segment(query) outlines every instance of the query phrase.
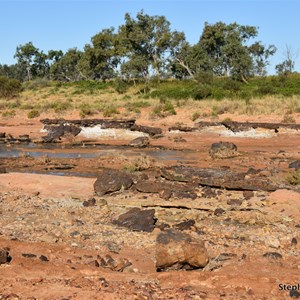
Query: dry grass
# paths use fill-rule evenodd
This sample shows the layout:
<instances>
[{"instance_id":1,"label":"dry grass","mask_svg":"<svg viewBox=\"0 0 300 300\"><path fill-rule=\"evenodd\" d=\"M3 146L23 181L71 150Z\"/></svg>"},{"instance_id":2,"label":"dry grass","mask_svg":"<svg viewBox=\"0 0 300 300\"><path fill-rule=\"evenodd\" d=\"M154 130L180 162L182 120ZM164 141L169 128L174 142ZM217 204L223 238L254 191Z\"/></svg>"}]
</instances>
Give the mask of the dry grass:
<instances>
[{"instance_id":1,"label":"dry grass","mask_svg":"<svg viewBox=\"0 0 300 300\"><path fill-rule=\"evenodd\" d=\"M18 98L8 100L0 99L0 113L6 115L10 115L5 112L13 110L18 114L19 110L29 111L34 110L40 113L53 114L59 117L67 112L76 111L80 117L101 117L105 116L110 117L144 117L146 112L150 117L152 111L159 106L161 100L152 98L147 95L139 93L139 87L130 87L125 94L119 94L111 87L91 92L78 93L78 89L73 86L47 86L36 89L25 89ZM287 97L279 96L265 96L262 98L253 98L245 100L239 99L224 99L220 100L208 99L197 101L190 99L168 100L177 113L178 120L181 115L180 111L188 112L187 119L194 121L203 118L226 118L228 115L233 116L262 116L271 115L280 117L281 120L288 115L290 119L298 120L300 116L300 96Z\"/></svg>"}]
</instances>

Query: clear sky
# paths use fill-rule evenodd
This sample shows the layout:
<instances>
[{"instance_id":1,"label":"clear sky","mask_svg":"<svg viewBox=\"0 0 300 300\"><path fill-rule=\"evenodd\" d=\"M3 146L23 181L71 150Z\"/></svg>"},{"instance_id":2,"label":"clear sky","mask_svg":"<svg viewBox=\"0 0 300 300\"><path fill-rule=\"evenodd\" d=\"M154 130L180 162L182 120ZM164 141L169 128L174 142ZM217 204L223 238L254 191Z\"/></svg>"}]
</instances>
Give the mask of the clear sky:
<instances>
[{"instance_id":1,"label":"clear sky","mask_svg":"<svg viewBox=\"0 0 300 300\"><path fill-rule=\"evenodd\" d=\"M300 72L300 37L299 33L300 27L300 0L289 1L273 0L237 0L233 1L221 0L206 1L202 0L139 0L132 1L122 0L96 0L92 1L74 0L66 0L62 1L56 0L37 0L33 1L21 0L0 1L0 64L11 64L16 62L13 57L17 46L31 41L36 47L45 52L51 49L65 51L72 47L76 47L81 50L85 44L90 42L90 38L104 28L114 26L115 28L124 23L124 16L127 11L133 16L142 9L149 15L164 15L171 23L172 29L184 31L189 42L194 43L198 41L202 31L204 22L214 23L220 21L227 23L236 22L242 25L250 25L259 27L259 34L258 39L265 45L274 44L278 49L276 55L271 59L270 73L274 73L274 66L283 60L285 47L289 46L295 53L299 52L296 62L296 71Z\"/></svg>"}]
</instances>

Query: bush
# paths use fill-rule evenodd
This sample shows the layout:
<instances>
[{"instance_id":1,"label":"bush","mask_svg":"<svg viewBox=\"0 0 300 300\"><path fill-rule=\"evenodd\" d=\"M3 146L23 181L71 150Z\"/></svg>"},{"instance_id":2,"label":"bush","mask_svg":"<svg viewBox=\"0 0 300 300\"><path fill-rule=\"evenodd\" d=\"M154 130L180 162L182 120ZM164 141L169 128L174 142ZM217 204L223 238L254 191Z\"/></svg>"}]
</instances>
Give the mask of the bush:
<instances>
[{"instance_id":1,"label":"bush","mask_svg":"<svg viewBox=\"0 0 300 300\"><path fill-rule=\"evenodd\" d=\"M124 94L128 89L128 85L125 81L120 79L116 79L114 83L114 89L115 89L117 93L122 94Z\"/></svg>"},{"instance_id":2,"label":"bush","mask_svg":"<svg viewBox=\"0 0 300 300\"><path fill-rule=\"evenodd\" d=\"M292 185L300 185L300 170L296 170L298 171L291 172L287 177L287 182Z\"/></svg>"},{"instance_id":3,"label":"bush","mask_svg":"<svg viewBox=\"0 0 300 300\"><path fill-rule=\"evenodd\" d=\"M200 100L205 99L212 95L212 87L207 84L202 84L198 85L194 92L194 99L196 100Z\"/></svg>"},{"instance_id":4,"label":"bush","mask_svg":"<svg viewBox=\"0 0 300 300\"><path fill-rule=\"evenodd\" d=\"M22 90L22 86L21 82L15 79L10 79L6 77L0 77L0 97L7 98L12 98L19 95Z\"/></svg>"},{"instance_id":5,"label":"bush","mask_svg":"<svg viewBox=\"0 0 300 300\"><path fill-rule=\"evenodd\" d=\"M30 111L29 111L27 115L28 118L30 119L35 118L40 116L40 112L38 110L34 109Z\"/></svg>"},{"instance_id":6,"label":"bush","mask_svg":"<svg viewBox=\"0 0 300 300\"><path fill-rule=\"evenodd\" d=\"M85 116L94 114L94 112L91 106L87 103L84 103L80 105L80 111L79 113L81 118L84 118Z\"/></svg>"},{"instance_id":7,"label":"bush","mask_svg":"<svg viewBox=\"0 0 300 300\"><path fill-rule=\"evenodd\" d=\"M106 117L110 117L116 114L119 114L120 113L116 107L112 106L108 107L106 107L103 112L103 116Z\"/></svg>"},{"instance_id":8,"label":"bush","mask_svg":"<svg viewBox=\"0 0 300 300\"><path fill-rule=\"evenodd\" d=\"M195 121L202 115L198 112L194 112L191 119L193 120L191 121Z\"/></svg>"},{"instance_id":9,"label":"bush","mask_svg":"<svg viewBox=\"0 0 300 300\"><path fill-rule=\"evenodd\" d=\"M4 111L2 114L2 117L14 117L16 114L15 110L6 110L8 111Z\"/></svg>"},{"instance_id":10,"label":"bush","mask_svg":"<svg viewBox=\"0 0 300 300\"><path fill-rule=\"evenodd\" d=\"M165 117L169 115L176 115L176 112L174 107L172 103L168 100L163 103L160 103L154 107L152 113L160 117Z\"/></svg>"},{"instance_id":11,"label":"bush","mask_svg":"<svg viewBox=\"0 0 300 300\"><path fill-rule=\"evenodd\" d=\"M47 87L50 87L52 85L50 80L46 79L43 79L44 78L40 79L36 79L28 82L26 82L23 84L25 88L31 90L35 90Z\"/></svg>"},{"instance_id":12,"label":"bush","mask_svg":"<svg viewBox=\"0 0 300 300\"><path fill-rule=\"evenodd\" d=\"M133 112L138 113L140 112L140 108L148 107L150 106L149 102L145 101L137 101L135 102L128 103L124 106L128 109L126 110Z\"/></svg>"}]
</instances>

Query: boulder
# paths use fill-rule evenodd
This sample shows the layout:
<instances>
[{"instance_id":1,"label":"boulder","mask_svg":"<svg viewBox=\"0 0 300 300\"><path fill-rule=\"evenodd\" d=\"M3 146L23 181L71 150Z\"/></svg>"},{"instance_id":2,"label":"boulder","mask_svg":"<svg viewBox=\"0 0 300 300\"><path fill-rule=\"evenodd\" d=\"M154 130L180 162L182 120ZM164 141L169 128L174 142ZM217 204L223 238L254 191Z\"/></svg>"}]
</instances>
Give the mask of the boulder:
<instances>
[{"instance_id":1,"label":"boulder","mask_svg":"<svg viewBox=\"0 0 300 300\"><path fill-rule=\"evenodd\" d=\"M150 141L148 137L139 137L137 138L136 138L129 142L129 146L135 147L138 148L142 148L147 147L150 143Z\"/></svg>"},{"instance_id":2,"label":"boulder","mask_svg":"<svg viewBox=\"0 0 300 300\"><path fill-rule=\"evenodd\" d=\"M222 141L218 143L213 143L209 151L210 156L214 159L219 159L232 157L237 155L237 147L235 144L228 142L222 142Z\"/></svg>"},{"instance_id":3,"label":"boulder","mask_svg":"<svg viewBox=\"0 0 300 300\"><path fill-rule=\"evenodd\" d=\"M115 224L119 226L125 227L131 230L135 231L152 232L155 227L156 220L154 214L155 216L155 211L154 209L146 210L140 210L142 209L136 207L131 209L125 213L121 215L120 215L118 219L113 221L113 224Z\"/></svg>"},{"instance_id":4,"label":"boulder","mask_svg":"<svg viewBox=\"0 0 300 300\"><path fill-rule=\"evenodd\" d=\"M117 170L111 169L103 169L98 175L98 177L94 184L94 190L97 195L102 196L102 195L121 190L122 189L129 189L133 183L133 181L130 175L125 172Z\"/></svg>"},{"instance_id":5,"label":"boulder","mask_svg":"<svg viewBox=\"0 0 300 300\"><path fill-rule=\"evenodd\" d=\"M162 232L157 236L156 253L156 267L158 271L174 270L185 269L196 269L205 267L208 263L209 260L206 248L203 241L194 238L190 235L174 229L170 229Z\"/></svg>"}]
</instances>

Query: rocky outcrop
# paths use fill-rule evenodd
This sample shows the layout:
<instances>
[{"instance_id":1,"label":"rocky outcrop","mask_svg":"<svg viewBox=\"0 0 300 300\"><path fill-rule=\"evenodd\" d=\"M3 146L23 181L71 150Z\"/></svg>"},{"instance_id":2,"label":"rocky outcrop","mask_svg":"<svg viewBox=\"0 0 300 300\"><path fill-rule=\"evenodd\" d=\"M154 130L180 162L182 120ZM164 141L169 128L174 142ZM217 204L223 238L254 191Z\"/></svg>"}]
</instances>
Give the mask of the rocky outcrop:
<instances>
[{"instance_id":1,"label":"rocky outcrop","mask_svg":"<svg viewBox=\"0 0 300 300\"><path fill-rule=\"evenodd\" d=\"M138 125L134 124L130 129L133 131L138 131L146 133L153 137L153 136L160 135L162 134L162 130L161 128L153 127Z\"/></svg>"},{"instance_id":2,"label":"rocky outcrop","mask_svg":"<svg viewBox=\"0 0 300 300\"><path fill-rule=\"evenodd\" d=\"M132 186L133 182L133 181L131 177L128 173L122 171L111 169L103 169L102 171L98 173L98 175L97 179L94 184L94 190L97 195L101 196L105 194L109 194L109 193L128 189Z\"/></svg>"},{"instance_id":3,"label":"rocky outcrop","mask_svg":"<svg viewBox=\"0 0 300 300\"><path fill-rule=\"evenodd\" d=\"M235 144L228 142L224 142L220 141L222 142L214 143L212 144L210 149L209 152L210 156L214 159L220 159L233 157L237 155L237 147Z\"/></svg>"},{"instance_id":4,"label":"rocky outcrop","mask_svg":"<svg viewBox=\"0 0 300 300\"><path fill-rule=\"evenodd\" d=\"M136 138L129 142L129 146L137 148L142 148L147 147L150 143L150 141L148 137L140 137Z\"/></svg>"},{"instance_id":5,"label":"rocky outcrop","mask_svg":"<svg viewBox=\"0 0 300 300\"><path fill-rule=\"evenodd\" d=\"M264 129L274 130L276 133L281 128L287 129L291 129L300 130L300 124L293 124L275 123L271 123L249 122L236 122L232 121L216 122L208 122L202 121L195 124L195 126L199 129L206 128L204 127L219 126L225 126L225 127L233 132L236 132L247 131L251 129L263 128Z\"/></svg>"},{"instance_id":6,"label":"rocky outcrop","mask_svg":"<svg viewBox=\"0 0 300 300\"><path fill-rule=\"evenodd\" d=\"M82 130L78 127L73 125L65 124L61 124L58 126L48 126L50 125L45 126L45 128L48 132L48 134L46 136L42 137L43 141L43 142L48 143L54 142L58 140L65 135L77 136L81 131Z\"/></svg>"},{"instance_id":7,"label":"rocky outcrop","mask_svg":"<svg viewBox=\"0 0 300 300\"><path fill-rule=\"evenodd\" d=\"M118 219L113 221L113 224L115 224L119 226L125 227L131 230L136 231L148 232L152 232L155 226L156 220L154 216L155 215L155 211L154 209L146 210L142 210L139 208L133 208L121 215L120 215Z\"/></svg>"},{"instance_id":8,"label":"rocky outcrop","mask_svg":"<svg viewBox=\"0 0 300 300\"><path fill-rule=\"evenodd\" d=\"M278 188L266 177L262 175L258 174L253 174L252 176L247 173L240 173L234 172L227 168L215 169L211 169L197 168L181 166L173 166L171 167L161 168L161 176L171 181L190 182L201 185L213 187L230 189L237 190L247 190L254 191L258 190L273 191Z\"/></svg>"},{"instance_id":9,"label":"rocky outcrop","mask_svg":"<svg viewBox=\"0 0 300 300\"><path fill-rule=\"evenodd\" d=\"M190 235L177 230L172 229L161 232L157 237L156 252L156 267L158 271L174 270L185 269L196 269L205 267L209 261L208 254L203 241L194 238Z\"/></svg>"}]
</instances>

